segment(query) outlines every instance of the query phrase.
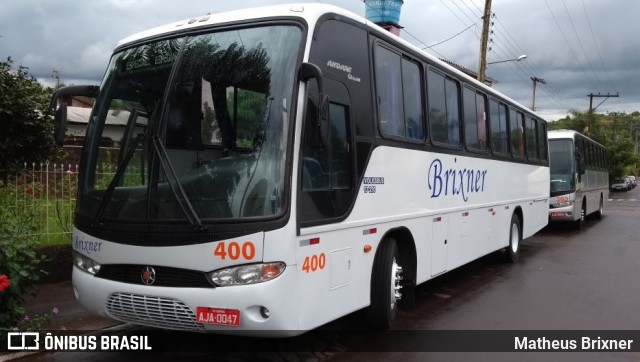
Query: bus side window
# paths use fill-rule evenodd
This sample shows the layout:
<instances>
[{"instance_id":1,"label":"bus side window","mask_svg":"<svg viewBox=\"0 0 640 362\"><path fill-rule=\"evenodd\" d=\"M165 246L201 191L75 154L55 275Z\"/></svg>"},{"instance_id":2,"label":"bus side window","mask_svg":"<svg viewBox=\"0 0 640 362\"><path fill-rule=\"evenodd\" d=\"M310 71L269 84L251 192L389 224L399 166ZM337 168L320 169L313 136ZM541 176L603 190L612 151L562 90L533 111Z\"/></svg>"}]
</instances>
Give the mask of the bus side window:
<instances>
[{"instance_id":1,"label":"bus side window","mask_svg":"<svg viewBox=\"0 0 640 362\"><path fill-rule=\"evenodd\" d=\"M529 160L538 160L539 158L538 134L537 129L538 125L536 120L527 115L525 118L525 138L526 144L527 156Z\"/></svg>"},{"instance_id":2,"label":"bus side window","mask_svg":"<svg viewBox=\"0 0 640 362\"><path fill-rule=\"evenodd\" d=\"M379 123L382 134L387 135L405 137L404 118L402 96L402 85L401 56L398 54L380 46L377 46L375 57L376 65L376 87L378 94L377 100L378 108Z\"/></svg>"},{"instance_id":3,"label":"bus side window","mask_svg":"<svg viewBox=\"0 0 640 362\"><path fill-rule=\"evenodd\" d=\"M523 122L523 117L522 113L518 112L513 109L510 109L509 117L511 134L511 152L513 157L520 158L524 158L525 154Z\"/></svg>"},{"instance_id":4,"label":"bus side window","mask_svg":"<svg viewBox=\"0 0 640 362\"><path fill-rule=\"evenodd\" d=\"M403 58L402 62L404 106L406 137L416 140L422 140L425 138L424 125L424 119L422 103L423 96L421 80L422 77L419 64Z\"/></svg>"},{"instance_id":5,"label":"bus side window","mask_svg":"<svg viewBox=\"0 0 640 362\"><path fill-rule=\"evenodd\" d=\"M429 69L427 79L429 112L429 116L432 138L434 142L442 145L458 147L461 145L460 138L459 103L459 83Z\"/></svg>"},{"instance_id":6,"label":"bus side window","mask_svg":"<svg viewBox=\"0 0 640 362\"><path fill-rule=\"evenodd\" d=\"M547 135L545 123L539 120L537 123L538 127L539 152L539 157L542 161L546 161L547 159Z\"/></svg>"},{"instance_id":7,"label":"bus side window","mask_svg":"<svg viewBox=\"0 0 640 362\"><path fill-rule=\"evenodd\" d=\"M485 109L486 99L484 95L473 90L473 89L465 87L463 91L463 103L465 131L465 140L467 148L482 151L487 150L487 138L486 115Z\"/></svg>"},{"instance_id":8,"label":"bus side window","mask_svg":"<svg viewBox=\"0 0 640 362\"><path fill-rule=\"evenodd\" d=\"M490 107L491 145L493 152L499 154L508 155L509 150L508 145L507 113L507 109L506 106L493 100L490 103Z\"/></svg>"},{"instance_id":9,"label":"bus side window","mask_svg":"<svg viewBox=\"0 0 640 362\"><path fill-rule=\"evenodd\" d=\"M422 102L422 95L421 72L419 64L403 57L399 54L391 51L379 45L375 52L376 87L379 123L380 130L383 136L407 138L414 140L421 140L425 138Z\"/></svg>"}]
</instances>

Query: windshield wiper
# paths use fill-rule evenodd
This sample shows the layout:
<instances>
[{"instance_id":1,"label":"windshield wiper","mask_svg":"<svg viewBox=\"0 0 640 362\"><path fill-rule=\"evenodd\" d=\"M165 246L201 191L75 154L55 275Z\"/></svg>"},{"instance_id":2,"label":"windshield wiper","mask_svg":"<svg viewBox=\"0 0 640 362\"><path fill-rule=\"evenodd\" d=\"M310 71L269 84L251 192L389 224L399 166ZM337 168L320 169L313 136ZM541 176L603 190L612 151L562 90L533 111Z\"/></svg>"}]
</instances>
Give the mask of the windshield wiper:
<instances>
[{"instance_id":1,"label":"windshield wiper","mask_svg":"<svg viewBox=\"0 0 640 362\"><path fill-rule=\"evenodd\" d=\"M103 216L107 205L110 201L112 195L116 187L120 181L124 174L126 169L125 165L127 165L131 159L138 145L146 136L146 131L145 134L138 134L135 140L126 152L125 156L122 161L118 166L115 174L104 193L97 210L96 211L93 223L97 227Z\"/></svg>"},{"instance_id":2,"label":"windshield wiper","mask_svg":"<svg viewBox=\"0 0 640 362\"><path fill-rule=\"evenodd\" d=\"M159 136L153 136L152 141L155 151L160 160L160 164L168 179L168 183L180 207L187 218L188 222L193 226L195 231L202 232L208 230L202 223L202 222L190 201L179 180L169 160L166 150L162 144L162 141Z\"/></svg>"}]
</instances>

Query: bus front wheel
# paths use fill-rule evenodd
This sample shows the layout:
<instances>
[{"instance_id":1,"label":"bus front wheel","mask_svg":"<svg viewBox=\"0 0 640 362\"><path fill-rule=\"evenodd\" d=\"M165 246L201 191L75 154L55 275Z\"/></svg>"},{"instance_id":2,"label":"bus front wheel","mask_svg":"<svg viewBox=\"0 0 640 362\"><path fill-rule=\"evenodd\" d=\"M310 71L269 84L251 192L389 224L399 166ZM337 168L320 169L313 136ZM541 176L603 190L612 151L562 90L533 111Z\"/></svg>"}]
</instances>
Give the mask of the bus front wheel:
<instances>
[{"instance_id":1,"label":"bus front wheel","mask_svg":"<svg viewBox=\"0 0 640 362\"><path fill-rule=\"evenodd\" d=\"M381 244L374 261L371 284L371 303L366 312L368 324L374 328L385 329L390 327L392 321L395 319L401 294L402 267L398 264L399 258L398 248L395 239L387 238Z\"/></svg>"},{"instance_id":2,"label":"bus front wheel","mask_svg":"<svg viewBox=\"0 0 640 362\"><path fill-rule=\"evenodd\" d=\"M586 216L586 202L583 200L581 211L579 218L575 220L573 226L575 230L580 230L584 227Z\"/></svg>"}]
</instances>

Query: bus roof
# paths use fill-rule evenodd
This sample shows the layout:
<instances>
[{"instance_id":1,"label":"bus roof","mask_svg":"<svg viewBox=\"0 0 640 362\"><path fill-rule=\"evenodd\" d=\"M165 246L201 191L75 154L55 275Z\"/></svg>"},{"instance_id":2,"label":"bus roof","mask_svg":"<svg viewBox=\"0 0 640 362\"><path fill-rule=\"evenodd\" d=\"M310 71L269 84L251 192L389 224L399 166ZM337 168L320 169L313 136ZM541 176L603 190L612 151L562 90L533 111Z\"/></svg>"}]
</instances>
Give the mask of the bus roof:
<instances>
[{"instance_id":1,"label":"bus roof","mask_svg":"<svg viewBox=\"0 0 640 362\"><path fill-rule=\"evenodd\" d=\"M548 139L571 138L570 139L576 138L575 137L575 135L580 133L576 131L572 130L560 129L562 130L549 130L548 133Z\"/></svg>"},{"instance_id":2,"label":"bus roof","mask_svg":"<svg viewBox=\"0 0 640 362\"><path fill-rule=\"evenodd\" d=\"M172 33L177 33L199 28L225 24L230 24L251 19L259 20L271 17L296 17L305 19L310 24L314 24L319 17L326 13L334 13L359 20L360 22L365 23L366 19L356 19L359 17L348 10L332 5L303 3L305 4L291 4L256 7L241 9L225 12L210 14L183 20L149 29L132 35L118 42L117 47L125 46L128 44L155 37Z\"/></svg>"},{"instance_id":3,"label":"bus roof","mask_svg":"<svg viewBox=\"0 0 640 362\"><path fill-rule=\"evenodd\" d=\"M319 3L299 3L248 8L206 15L183 20L146 30L123 39L117 43L116 49L145 40L173 33L179 33L199 28L210 27L215 25L230 24L251 19L259 20L271 17L296 17L304 19L310 28L314 28L317 21L320 17L328 13L332 13L343 16L363 25L378 36L393 43L398 43L404 47L408 48L427 59L432 63L457 75L459 79L463 79L477 88L483 90L489 95L494 95L535 115L537 119L547 121L527 107L462 72L462 71L430 54L401 38L394 35L361 16L337 6Z\"/></svg>"},{"instance_id":4,"label":"bus roof","mask_svg":"<svg viewBox=\"0 0 640 362\"><path fill-rule=\"evenodd\" d=\"M604 147L604 146L587 136L577 131L574 130L570 130L562 129L560 130L549 130L548 133L548 138L549 140L554 139L575 139L576 135L579 135L589 140L594 143Z\"/></svg>"}]
</instances>

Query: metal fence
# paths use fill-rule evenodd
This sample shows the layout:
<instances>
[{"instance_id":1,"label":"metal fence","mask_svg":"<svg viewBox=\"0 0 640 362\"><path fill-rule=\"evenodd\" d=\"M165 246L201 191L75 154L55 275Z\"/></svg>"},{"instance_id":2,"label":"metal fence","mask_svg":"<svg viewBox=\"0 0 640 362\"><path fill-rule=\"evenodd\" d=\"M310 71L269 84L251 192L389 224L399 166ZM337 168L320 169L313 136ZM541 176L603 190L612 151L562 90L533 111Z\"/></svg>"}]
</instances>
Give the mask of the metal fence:
<instances>
[{"instance_id":1,"label":"metal fence","mask_svg":"<svg viewBox=\"0 0 640 362\"><path fill-rule=\"evenodd\" d=\"M38 163L25 163L22 170L0 171L0 176L4 181L0 191L3 195L3 207L7 207L15 214L29 212L33 221L26 229L43 244L60 244L70 241L73 222L73 212L75 207L78 169L78 164L57 164L46 161Z\"/></svg>"},{"instance_id":2,"label":"metal fence","mask_svg":"<svg viewBox=\"0 0 640 362\"><path fill-rule=\"evenodd\" d=\"M62 164L45 161L38 163L25 163L23 169L8 171L0 169L0 207L8 207L12 214L29 213L30 226L23 229L32 230L30 234L22 234L18 236L34 236L43 244L62 244L70 241L73 223L73 218L76 201L79 165L66 163ZM117 167L111 163L104 163L96 168L94 176L94 187L102 190L106 189L117 171ZM125 169L121 178L123 185L144 185L145 167L130 166Z\"/></svg>"}]
</instances>

